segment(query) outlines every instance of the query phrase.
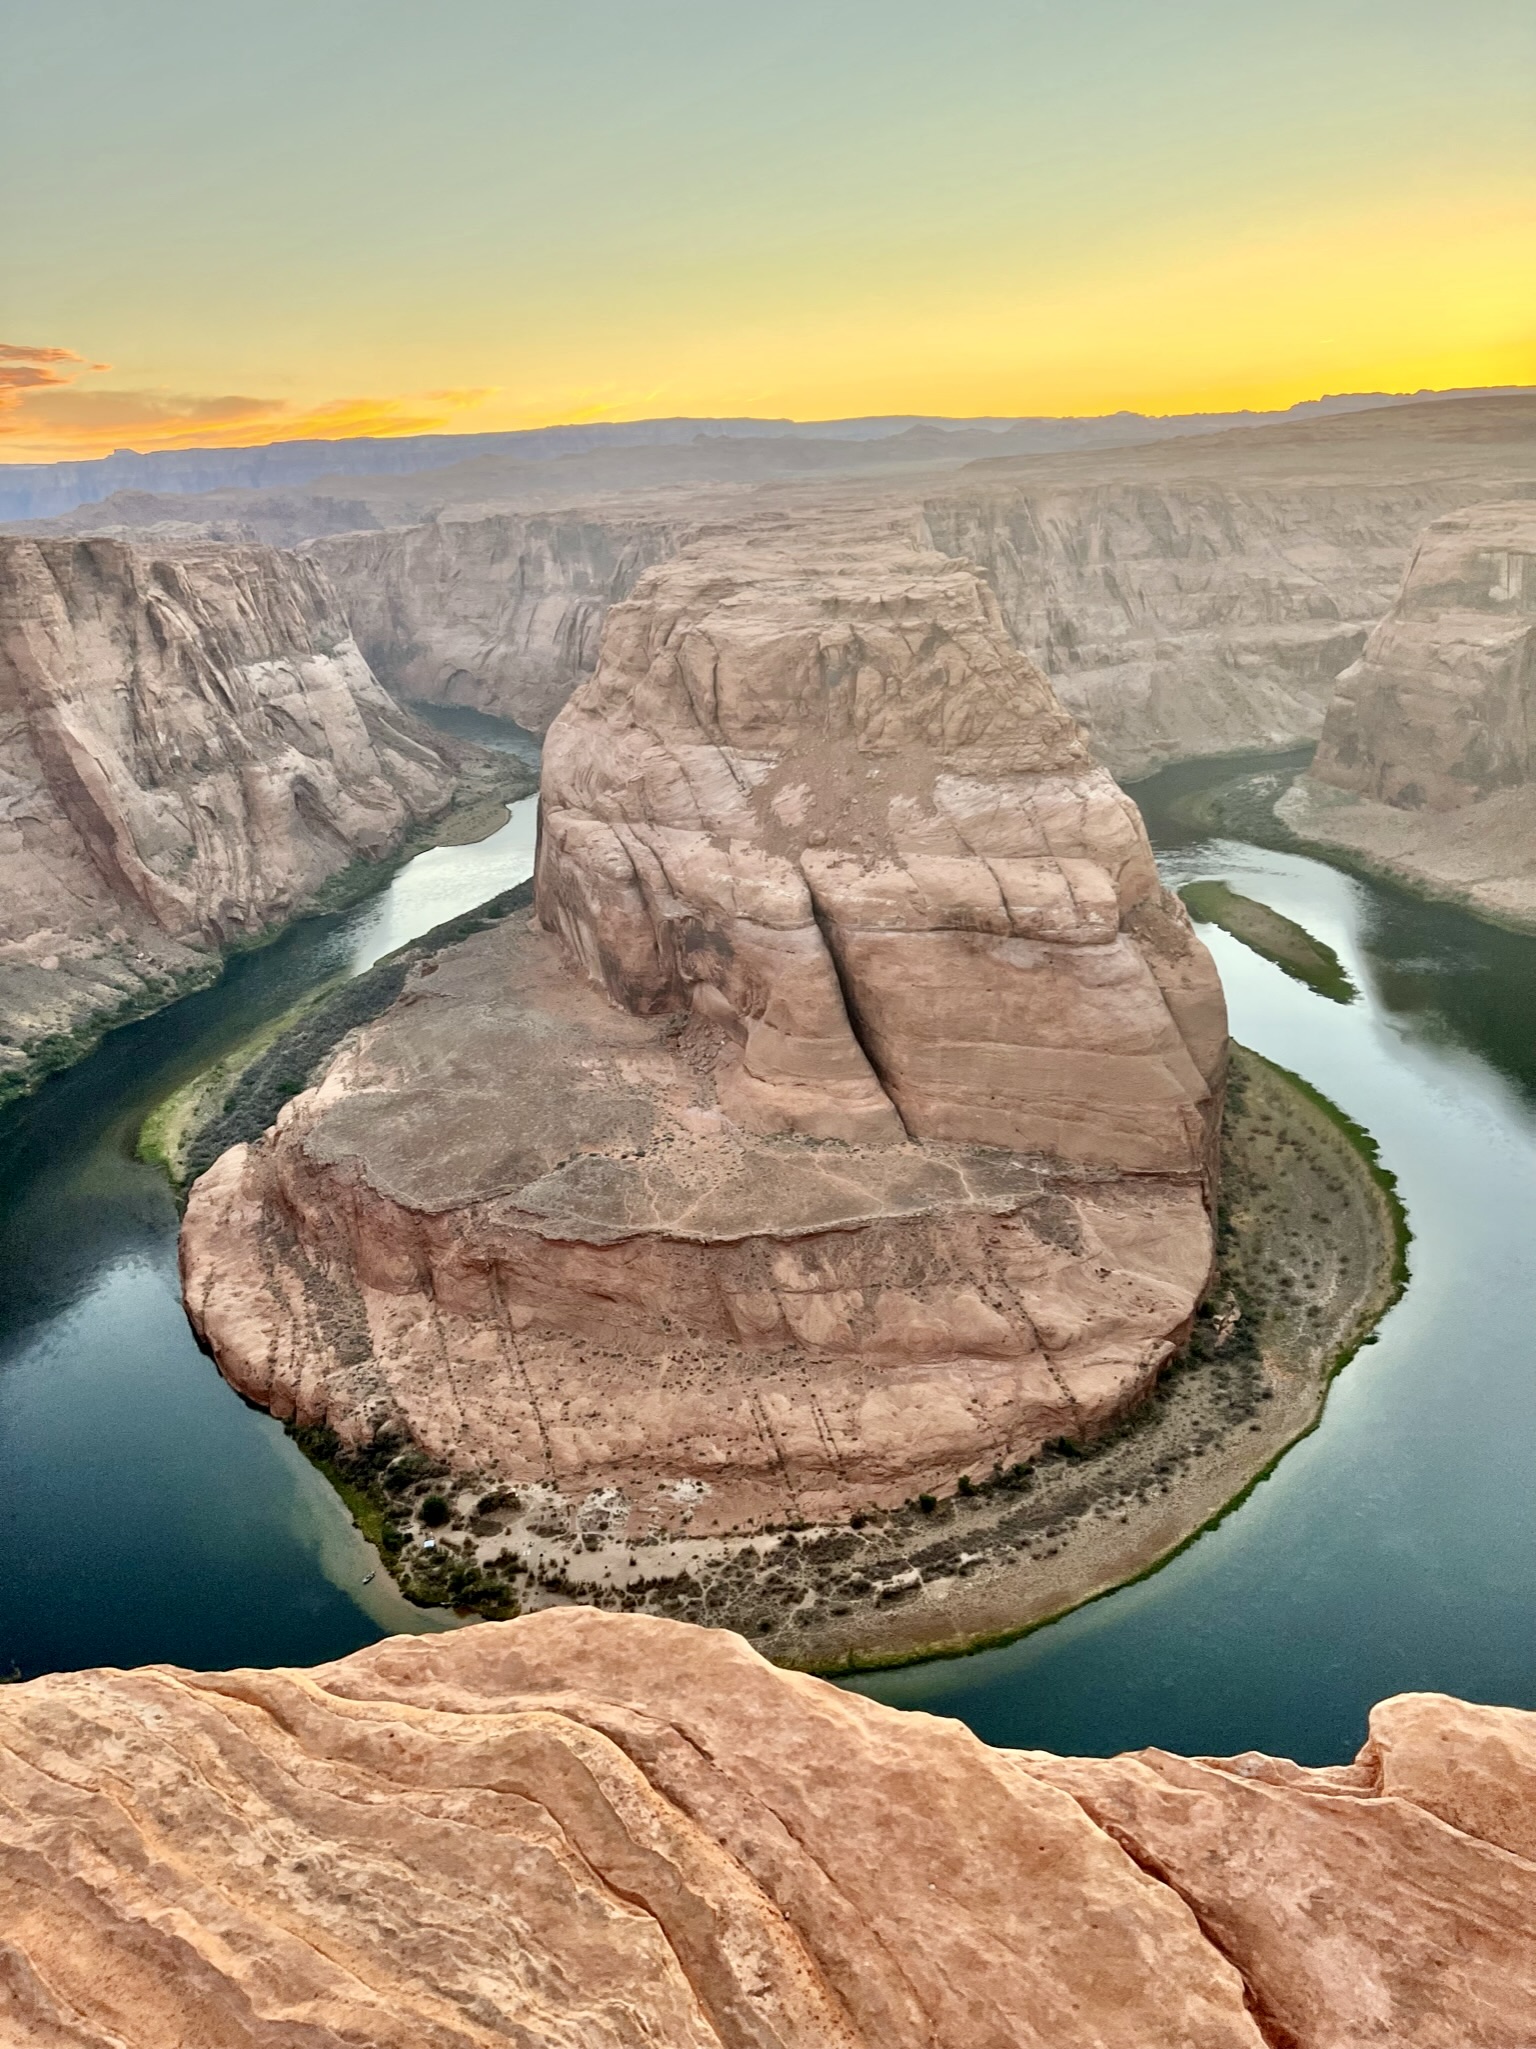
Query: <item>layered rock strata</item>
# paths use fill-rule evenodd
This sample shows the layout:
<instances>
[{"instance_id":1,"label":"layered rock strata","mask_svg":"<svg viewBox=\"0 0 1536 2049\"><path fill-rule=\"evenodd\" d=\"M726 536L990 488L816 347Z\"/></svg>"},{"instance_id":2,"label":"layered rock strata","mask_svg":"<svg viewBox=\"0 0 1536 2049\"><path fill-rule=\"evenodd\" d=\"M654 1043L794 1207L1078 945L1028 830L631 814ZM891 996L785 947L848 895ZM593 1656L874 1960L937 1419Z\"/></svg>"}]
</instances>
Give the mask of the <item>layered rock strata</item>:
<instances>
[{"instance_id":1,"label":"layered rock strata","mask_svg":"<svg viewBox=\"0 0 1536 2049\"><path fill-rule=\"evenodd\" d=\"M1187 1330L1212 1266L1209 1200L1227 1040L1215 968L1158 879L1140 819L1006 634L975 572L916 550L903 528L876 537L828 523L723 532L656 571L609 618L599 670L558 719L546 745L535 926L509 923L418 969L395 1008L354 1040L261 1145L234 1149L193 1189L182 1240L187 1304L229 1379L281 1415L330 1424L349 1444L397 1431L458 1472L612 1498L632 1535L837 1518L1103 1428L1143 1397Z\"/></svg>"},{"instance_id":2,"label":"layered rock strata","mask_svg":"<svg viewBox=\"0 0 1536 2049\"><path fill-rule=\"evenodd\" d=\"M1418 1694L1383 1703L1355 1766L1310 1771L1266 1757L1189 1761L1158 1752L1102 1761L989 1750L958 1723L886 1708L767 1665L726 1633L563 1610L432 1639L394 1639L316 1670L192 1674L165 1667L51 1676L0 1693L0 2025L14 2049L158 2049L181 2041L209 2049L501 2049L1200 2049L1523 2048L1536 1995L1536 1716Z\"/></svg>"},{"instance_id":3,"label":"layered rock strata","mask_svg":"<svg viewBox=\"0 0 1536 2049\"><path fill-rule=\"evenodd\" d=\"M102 1015L149 1002L187 975L209 970L212 951L289 915L356 858L382 856L408 826L445 808L456 786L451 757L379 687L353 642L334 596L315 565L262 548L153 554L110 541L0 541L0 1006L5 1034L0 1072L19 1079L38 1040L74 1034Z\"/></svg>"},{"instance_id":4,"label":"layered rock strata","mask_svg":"<svg viewBox=\"0 0 1536 2049\"><path fill-rule=\"evenodd\" d=\"M937 545L986 567L1014 638L1044 669L1065 705L1087 726L1098 755L1122 776L1139 776L1170 760L1296 744L1318 737L1337 677L1360 653L1368 632L1392 599L1415 535L1437 503L1430 488L1290 488L1196 479L962 491L928 501L924 514Z\"/></svg>"},{"instance_id":5,"label":"layered rock strata","mask_svg":"<svg viewBox=\"0 0 1536 2049\"><path fill-rule=\"evenodd\" d=\"M1536 502L1524 501L1473 508L1436 521L1426 530L1393 608L1372 634L1361 659L1341 675L1310 775L1281 801L1280 816L1298 832L1356 854L1410 883L1496 916L1536 923Z\"/></svg>"},{"instance_id":6,"label":"layered rock strata","mask_svg":"<svg viewBox=\"0 0 1536 2049\"><path fill-rule=\"evenodd\" d=\"M342 599L354 634L376 674L400 698L467 707L542 734L574 688L594 669L607 607L626 596L644 570L676 550L685 530L676 520L581 514L459 519L316 540L304 552L323 567Z\"/></svg>"},{"instance_id":7,"label":"layered rock strata","mask_svg":"<svg viewBox=\"0 0 1536 2049\"><path fill-rule=\"evenodd\" d=\"M1536 397L1494 394L1270 425L1109 452L976 463L930 493L923 510L936 546L985 566L1016 642L1040 663L1066 706L1088 726L1097 754L1120 776L1138 776L1170 760L1303 743L1319 737L1336 681L1391 604L1424 526L1454 509L1527 492L1536 470Z\"/></svg>"}]
</instances>

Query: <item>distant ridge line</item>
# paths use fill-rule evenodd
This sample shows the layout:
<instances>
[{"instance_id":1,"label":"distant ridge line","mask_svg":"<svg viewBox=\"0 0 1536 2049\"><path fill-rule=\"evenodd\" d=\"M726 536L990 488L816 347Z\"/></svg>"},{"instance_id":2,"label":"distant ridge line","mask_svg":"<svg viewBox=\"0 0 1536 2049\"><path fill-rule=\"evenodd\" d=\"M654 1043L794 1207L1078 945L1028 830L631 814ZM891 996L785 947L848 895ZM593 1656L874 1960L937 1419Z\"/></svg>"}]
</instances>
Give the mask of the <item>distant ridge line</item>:
<instances>
[{"instance_id":1,"label":"distant ridge line","mask_svg":"<svg viewBox=\"0 0 1536 2049\"><path fill-rule=\"evenodd\" d=\"M687 444L702 438L868 441L936 431L960 434L1039 434L1041 451L1179 436L1434 400L1532 394L1536 386L1501 386L1418 392L1339 394L1303 401L1283 410L1153 415L1126 411L1090 416L993 416L885 415L807 422L771 418L682 416L630 422L605 422L483 433L279 441L245 448L190 448L143 453L126 448L103 457L48 463L7 463L0 459L0 521L51 519L126 489L185 495L215 490L301 486L324 476L411 475L497 453L540 462L596 449Z\"/></svg>"}]
</instances>

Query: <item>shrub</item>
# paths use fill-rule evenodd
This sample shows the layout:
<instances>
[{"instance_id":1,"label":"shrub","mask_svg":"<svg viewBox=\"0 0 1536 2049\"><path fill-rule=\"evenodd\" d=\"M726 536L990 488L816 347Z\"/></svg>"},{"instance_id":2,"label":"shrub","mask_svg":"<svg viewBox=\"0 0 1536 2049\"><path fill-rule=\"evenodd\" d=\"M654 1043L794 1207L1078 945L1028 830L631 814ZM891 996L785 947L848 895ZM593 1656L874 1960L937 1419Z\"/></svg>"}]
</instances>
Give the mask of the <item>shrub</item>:
<instances>
[{"instance_id":1,"label":"shrub","mask_svg":"<svg viewBox=\"0 0 1536 2049\"><path fill-rule=\"evenodd\" d=\"M937 1502L935 1497L925 1492L920 1494L917 1498L917 1504L920 1512L926 1515L931 1514L936 1510Z\"/></svg>"},{"instance_id":2,"label":"shrub","mask_svg":"<svg viewBox=\"0 0 1536 2049\"><path fill-rule=\"evenodd\" d=\"M450 1509L447 1500L440 1494L435 1493L426 1497L420 1512L421 1520L427 1527L438 1528L446 1524L450 1518Z\"/></svg>"}]
</instances>

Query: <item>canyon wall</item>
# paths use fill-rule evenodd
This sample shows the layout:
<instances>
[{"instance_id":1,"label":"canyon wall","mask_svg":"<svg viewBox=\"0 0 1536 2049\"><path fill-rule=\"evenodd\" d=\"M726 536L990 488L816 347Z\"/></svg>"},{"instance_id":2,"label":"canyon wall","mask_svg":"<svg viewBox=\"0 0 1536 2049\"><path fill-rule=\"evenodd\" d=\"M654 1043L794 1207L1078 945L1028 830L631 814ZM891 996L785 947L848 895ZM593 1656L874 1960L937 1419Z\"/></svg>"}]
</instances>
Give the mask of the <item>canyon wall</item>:
<instances>
[{"instance_id":1,"label":"canyon wall","mask_svg":"<svg viewBox=\"0 0 1536 2049\"><path fill-rule=\"evenodd\" d=\"M456 786L452 757L373 680L321 571L296 557L256 548L158 554L111 541L0 541L0 1087L20 1082L40 1041L65 1041L100 1018L162 1000L180 982L211 972L216 949L290 915L352 860L382 856L407 826L446 807Z\"/></svg>"},{"instance_id":2,"label":"canyon wall","mask_svg":"<svg viewBox=\"0 0 1536 2049\"><path fill-rule=\"evenodd\" d=\"M546 517L503 515L344 535L315 541L304 552L322 566L342 598L354 635L376 674L399 698L466 706L541 734L575 687L595 666L601 627L608 607L627 594L643 571L675 550L685 528L664 519L573 513Z\"/></svg>"},{"instance_id":3,"label":"canyon wall","mask_svg":"<svg viewBox=\"0 0 1536 2049\"><path fill-rule=\"evenodd\" d=\"M1341 676L1310 773L1281 800L1280 817L1295 830L1424 890L1514 922L1536 923L1536 501L1473 507L1434 522L1423 536L1395 604L1369 638L1362 657Z\"/></svg>"},{"instance_id":4,"label":"canyon wall","mask_svg":"<svg viewBox=\"0 0 1536 2049\"><path fill-rule=\"evenodd\" d=\"M923 508L934 545L985 567L1013 637L1045 670L1063 703L1087 726L1098 754L1119 775L1136 777L1171 759L1292 745L1317 738L1338 675L1359 655L1367 633L1392 600L1416 532L1443 502L1432 484L1379 488L1194 479L954 489Z\"/></svg>"},{"instance_id":5,"label":"canyon wall","mask_svg":"<svg viewBox=\"0 0 1536 2049\"><path fill-rule=\"evenodd\" d=\"M762 1662L736 1636L666 1622L563 1609L432 1638L395 1638L315 1670L195 1674L166 1667L56 1675L0 1690L0 2032L15 2049L344 2049L1035 2049L1527 2049L1536 2001L1536 1716L1420 1694L1383 1702L1355 1765L1310 1770L1256 1754L1192 1761L1160 1751L1081 1761L987 1748L956 1721L892 1710Z\"/></svg>"},{"instance_id":6,"label":"canyon wall","mask_svg":"<svg viewBox=\"0 0 1536 2049\"><path fill-rule=\"evenodd\" d=\"M917 548L907 520L873 530L863 518L759 521L713 532L655 571L609 614L599 667L556 721L545 749L535 923L513 919L428 963L262 1143L230 1152L192 1190L182 1237L187 1306L227 1376L249 1397L356 1445L396 1432L460 1475L550 1487L568 1507L601 1493L609 1522L635 1536L837 1519L1103 1429L1146 1395L1188 1329L1212 1266L1210 1204L1227 1040L1220 984L1180 905L1162 891L1140 819L1006 633L976 572Z\"/></svg>"}]
</instances>

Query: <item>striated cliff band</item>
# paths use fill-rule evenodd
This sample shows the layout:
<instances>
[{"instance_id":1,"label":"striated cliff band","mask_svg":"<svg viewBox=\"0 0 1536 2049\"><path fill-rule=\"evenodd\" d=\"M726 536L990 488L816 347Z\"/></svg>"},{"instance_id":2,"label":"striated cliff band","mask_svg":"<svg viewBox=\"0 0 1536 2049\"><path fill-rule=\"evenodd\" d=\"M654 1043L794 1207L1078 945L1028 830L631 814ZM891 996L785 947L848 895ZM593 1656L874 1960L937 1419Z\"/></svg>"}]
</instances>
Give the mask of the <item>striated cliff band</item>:
<instances>
[{"instance_id":1,"label":"striated cliff band","mask_svg":"<svg viewBox=\"0 0 1536 2049\"><path fill-rule=\"evenodd\" d=\"M1014 640L1043 667L1062 701L1087 727L1097 754L1118 776L1134 777L1174 759L1293 745L1318 738L1337 682L1391 604L1425 523L1460 506L1529 491L1536 476L1536 398L1490 396L1238 430L1150 446L1063 457L975 462L928 496L923 511L934 545L985 567Z\"/></svg>"},{"instance_id":2,"label":"striated cliff band","mask_svg":"<svg viewBox=\"0 0 1536 2049\"><path fill-rule=\"evenodd\" d=\"M687 446L627 447L531 462L493 453L409 476L341 475L282 490L127 496L69 514L60 530L144 531L162 538L307 541L339 585L359 642L379 675L395 690L505 715L539 730L592 666L605 608L705 522L773 505L813 519L858 493L876 529L898 508L922 508L932 545L987 570L1013 638L1044 670L1112 772L1135 776L1171 759L1316 740L1336 679L1390 604L1424 524L1459 507L1528 492L1536 475L1536 395L1492 395L1336 411L1243 427L1212 420L1149 442L1133 421L1104 422L1076 449L1033 434L931 427L869 440L813 439L793 455L792 440L709 436Z\"/></svg>"},{"instance_id":3,"label":"striated cliff band","mask_svg":"<svg viewBox=\"0 0 1536 2049\"><path fill-rule=\"evenodd\" d=\"M443 811L454 794L461 751L441 743L381 690L353 642L335 596L314 564L261 547L149 553L115 541L0 541L0 1093L77 1048L98 1024L148 1007L215 970L218 949L292 914L353 860L383 856L411 824Z\"/></svg>"},{"instance_id":4,"label":"striated cliff band","mask_svg":"<svg viewBox=\"0 0 1536 2049\"><path fill-rule=\"evenodd\" d=\"M346 535L312 542L304 552L322 566L341 599L354 635L376 674L399 698L465 706L542 733L578 682L595 667L602 622L609 605L627 595L642 571L675 551L687 529L679 519L629 517L611 511L606 517L497 515Z\"/></svg>"},{"instance_id":5,"label":"striated cliff band","mask_svg":"<svg viewBox=\"0 0 1536 2049\"><path fill-rule=\"evenodd\" d=\"M1420 1694L1382 1702L1355 1764L1312 1770L1260 1755L1190 1760L1155 1750L1100 1761L989 1749L958 1723L890 1709L769 1666L724 1632L568 1610L427 1640L396 1638L316 1670L195 1674L166 1667L54 1675L0 1691L0 2029L13 2049L344 2049L1165 2049L1527 2049L1536 2001L1536 1715Z\"/></svg>"},{"instance_id":6,"label":"striated cliff band","mask_svg":"<svg viewBox=\"0 0 1536 2049\"><path fill-rule=\"evenodd\" d=\"M619 1541L840 1519L1106 1429L1146 1395L1188 1331L1212 1269L1212 1185L1227 1044L1215 967L1159 881L1138 813L1087 751L1041 675L1014 650L976 573L857 520L760 521L704 536L610 612L598 669L554 724L545 750L536 908L422 964L391 1011L352 1039L265 1140L227 1153L191 1192L181 1247L188 1308L228 1378L254 1400L351 1445L392 1443L489 1489L534 1488L557 1515L585 1505Z\"/></svg>"},{"instance_id":7,"label":"striated cliff band","mask_svg":"<svg viewBox=\"0 0 1536 2049\"><path fill-rule=\"evenodd\" d=\"M1280 801L1277 813L1292 830L1422 890L1511 923L1536 924L1536 501L1474 507L1434 522L1423 536L1395 604L1370 637L1361 659L1341 675L1312 768Z\"/></svg>"}]
</instances>

